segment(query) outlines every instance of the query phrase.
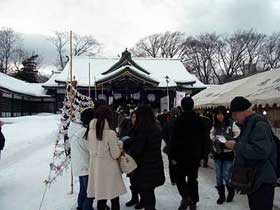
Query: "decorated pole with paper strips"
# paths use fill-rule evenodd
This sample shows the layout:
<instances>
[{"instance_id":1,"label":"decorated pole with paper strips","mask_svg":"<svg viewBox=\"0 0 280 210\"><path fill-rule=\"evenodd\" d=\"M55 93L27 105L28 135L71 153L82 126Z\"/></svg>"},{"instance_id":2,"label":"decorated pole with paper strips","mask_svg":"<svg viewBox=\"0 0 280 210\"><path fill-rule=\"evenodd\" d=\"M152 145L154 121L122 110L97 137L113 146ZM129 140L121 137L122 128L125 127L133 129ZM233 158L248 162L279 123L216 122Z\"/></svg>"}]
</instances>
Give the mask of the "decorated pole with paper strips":
<instances>
[{"instance_id":1,"label":"decorated pole with paper strips","mask_svg":"<svg viewBox=\"0 0 280 210\"><path fill-rule=\"evenodd\" d=\"M73 85L73 81L72 76L73 78L72 65L72 31L70 31L70 82L71 86ZM70 119L72 122L73 118L73 98L74 100L73 93L73 88L71 88L70 95L70 100L71 98L70 105ZM73 176L72 165L71 167L71 187L70 194L73 194L74 193L73 184L74 186L73 181Z\"/></svg>"}]
</instances>

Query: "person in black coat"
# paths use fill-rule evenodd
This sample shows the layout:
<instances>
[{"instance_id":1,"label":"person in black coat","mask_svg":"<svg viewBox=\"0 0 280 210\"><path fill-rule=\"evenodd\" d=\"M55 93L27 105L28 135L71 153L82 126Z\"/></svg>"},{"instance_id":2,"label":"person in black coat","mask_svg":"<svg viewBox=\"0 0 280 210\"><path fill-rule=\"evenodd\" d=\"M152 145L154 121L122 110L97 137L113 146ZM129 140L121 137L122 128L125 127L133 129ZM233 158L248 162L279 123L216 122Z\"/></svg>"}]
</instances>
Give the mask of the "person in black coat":
<instances>
[{"instance_id":1,"label":"person in black coat","mask_svg":"<svg viewBox=\"0 0 280 210\"><path fill-rule=\"evenodd\" d=\"M169 169L169 175L172 186L176 184L175 179L175 171L169 155L170 145L170 144L172 137L174 128L175 114L171 112L166 114L166 118L164 123L162 127L162 136L165 143L166 144L164 148L163 147L163 152L168 156L169 164L168 163Z\"/></svg>"},{"instance_id":2,"label":"person in black coat","mask_svg":"<svg viewBox=\"0 0 280 210\"><path fill-rule=\"evenodd\" d=\"M1 129L3 124L0 120L0 159L1 157L1 152L3 149L5 145L5 139Z\"/></svg>"},{"instance_id":3,"label":"person in black coat","mask_svg":"<svg viewBox=\"0 0 280 210\"><path fill-rule=\"evenodd\" d=\"M176 119L174 127L173 135L172 139L170 143L170 150L169 154L176 171L176 178L175 178L177 187L180 194L182 198L181 203L178 210L183 210L188 208L189 206L191 210L196 210L196 204L199 200L198 187L198 172L200 161L204 154L203 153L205 145L204 145L208 138L206 130L204 124L198 114L193 111L194 103L191 97L184 97L181 102L184 112ZM189 179L186 183L186 176Z\"/></svg>"},{"instance_id":4,"label":"person in black coat","mask_svg":"<svg viewBox=\"0 0 280 210\"><path fill-rule=\"evenodd\" d=\"M147 105L141 105L136 111L136 120L135 124L134 137L124 141L124 150L127 151L128 150L130 155L134 158L138 166L134 173L132 177L134 179L133 181L137 190L140 194L140 196L143 201L144 209L147 210L155 210L156 201L154 189L164 184L165 180L163 163L161 151L161 142L162 138L160 128L156 124L155 116L151 107Z\"/></svg>"},{"instance_id":5,"label":"person in black coat","mask_svg":"<svg viewBox=\"0 0 280 210\"><path fill-rule=\"evenodd\" d=\"M209 155L211 151L211 147L212 143L210 137L210 132L212 128L212 122L210 118L205 115L200 115L200 117L203 123L206 130L206 139L204 143L203 152L203 158L202 156L203 162L203 167L205 168L209 167L208 166Z\"/></svg>"},{"instance_id":6,"label":"person in black coat","mask_svg":"<svg viewBox=\"0 0 280 210\"><path fill-rule=\"evenodd\" d=\"M130 118L125 118L121 123L119 129L119 137L121 141L127 141L125 140L132 138L133 140L135 128L136 115L135 111L133 111L130 116ZM127 175L129 177L130 181L130 188L132 197L125 205L128 207L135 206L135 209L142 209L143 207L143 201L141 198L139 202L139 193L136 188L135 185L137 185L133 182L136 180L132 177L134 176L134 172L131 173ZM129 150L124 151L129 154L130 154L129 148L125 148Z\"/></svg>"}]
</instances>

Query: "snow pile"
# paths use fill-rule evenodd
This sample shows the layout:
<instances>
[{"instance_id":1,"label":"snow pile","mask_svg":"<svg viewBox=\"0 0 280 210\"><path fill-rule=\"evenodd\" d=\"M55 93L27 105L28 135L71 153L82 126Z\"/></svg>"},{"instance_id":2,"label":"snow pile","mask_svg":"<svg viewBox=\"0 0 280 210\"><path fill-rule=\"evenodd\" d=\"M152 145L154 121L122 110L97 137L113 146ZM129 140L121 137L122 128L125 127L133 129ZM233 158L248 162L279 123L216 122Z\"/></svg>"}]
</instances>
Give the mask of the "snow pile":
<instances>
[{"instance_id":1,"label":"snow pile","mask_svg":"<svg viewBox=\"0 0 280 210\"><path fill-rule=\"evenodd\" d=\"M42 83L28 83L17 79L7 75L0 72L0 88L3 88L9 90L13 92L20 93L31 96L44 97L51 97L47 95L46 94L46 90L42 87Z\"/></svg>"}]
</instances>

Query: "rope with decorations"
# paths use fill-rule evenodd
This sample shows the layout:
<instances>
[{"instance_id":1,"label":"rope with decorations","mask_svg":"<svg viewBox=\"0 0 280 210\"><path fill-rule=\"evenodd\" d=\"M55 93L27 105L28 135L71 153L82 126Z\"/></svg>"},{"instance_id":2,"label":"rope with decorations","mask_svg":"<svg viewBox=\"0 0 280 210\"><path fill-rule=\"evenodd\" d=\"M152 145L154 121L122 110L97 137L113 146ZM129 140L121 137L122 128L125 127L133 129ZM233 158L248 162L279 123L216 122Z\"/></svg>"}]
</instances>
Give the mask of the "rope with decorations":
<instances>
[{"instance_id":1,"label":"rope with decorations","mask_svg":"<svg viewBox=\"0 0 280 210\"><path fill-rule=\"evenodd\" d=\"M39 210L41 209L46 193L48 186L55 182L57 177L62 175L65 169L68 169L71 161L71 153L70 144L68 136L68 129L71 121L75 120L76 114L81 112L83 110L88 107L94 107L94 103L91 98L84 95L78 92L75 87L70 84L66 87L66 92L64 100L63 105L62 111L60 119L60 123L54 149L52 161L49 165L50 168L48 178L44 182L46 187L45 188L40 205Z\"/></svg>"}]
</instances>

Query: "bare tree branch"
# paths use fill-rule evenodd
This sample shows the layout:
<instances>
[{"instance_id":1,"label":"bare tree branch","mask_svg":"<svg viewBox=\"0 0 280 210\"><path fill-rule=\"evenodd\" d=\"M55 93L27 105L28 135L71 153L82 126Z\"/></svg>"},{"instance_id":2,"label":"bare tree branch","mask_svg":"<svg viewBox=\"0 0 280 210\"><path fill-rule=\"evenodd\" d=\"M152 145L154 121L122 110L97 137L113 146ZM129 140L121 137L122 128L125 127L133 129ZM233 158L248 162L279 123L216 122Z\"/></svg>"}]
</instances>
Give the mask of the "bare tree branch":
<instances>
[{"instance_id":1,"label":"bare tree branch","mask_svg":"<svg viewBox=\"0 0 280 210\"><path fill-rule=\"evenodd\" d=\"M56 31L54 34L54 36L48 39L54 46L56 49L58 56L56 64L60 70L64 69L65 66L67 61L66 56L66 49L68 41L68 37L67 32L60 32Z\"/></svg>"},{"instance_id":2,"label":"bare tree branch","mask_svg":"<svg viewBox=\"0 0 280 210\"><path fill-rule=\"evenodd\" d=\"M14 54L15 53L17 48L17 44L20 42L20 38L19 34L15 33L11 28L2 28L0 31L0 71L6 74L10 70L10 65L11 59Z\"/></svg>"}]
</instances>

